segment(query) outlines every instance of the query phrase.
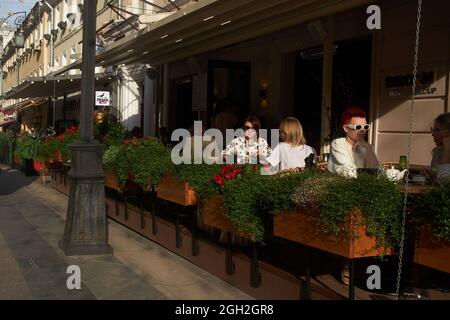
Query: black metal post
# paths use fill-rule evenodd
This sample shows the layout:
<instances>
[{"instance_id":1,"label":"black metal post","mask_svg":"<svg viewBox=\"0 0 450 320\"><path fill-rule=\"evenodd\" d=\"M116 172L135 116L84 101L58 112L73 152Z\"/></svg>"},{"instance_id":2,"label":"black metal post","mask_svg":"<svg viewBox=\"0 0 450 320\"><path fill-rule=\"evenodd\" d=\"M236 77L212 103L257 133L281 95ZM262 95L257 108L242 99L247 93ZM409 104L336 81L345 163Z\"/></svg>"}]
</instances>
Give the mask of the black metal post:
<instances>
[{"instance_id":1,"label":"black metal post","mask_svg":"<svg viewBox=\"0 0 450 320\"><path fill-rule=\"evenodd\" d=\"M251 265L251 286L257 288L259 287L260 283L260 278L258 262L258 255L257 244L253 241L251 241L252 254Z\"/></svg>"},{"instance_id":2,"label":"black metal post","mask_svg":"<svg viewBox=\"0 0 450 320\"><path fill-rule=\"evenodd\" d=\"M311 254L310 249L309 247L305 247L305 279L304 298L306 300L310 300L311 298L311 269Z\"/></svg>"},{"instance_id":3,"label":"black metal post","mask_svg":"<svg viewBox=\"0 0 450 320\"><path fill-rule=\"evenodd\" d=\"M354 259L349 259L349 300L354 300L355 298L355 282L354 275L355 277L354 266Z\"/></svg>"},{"instance_id":4,"label":"black metal post","mask_svg":"<svg viewBox=\"0 0 450 320\"><path fill-rule=\"evenodd\" d=\"M234 274L234 265L232 255L232 241L231 232L227 232L227 241L226 260L226 274L230 275Z\"/></svg>"},{"instance_id":5,"label":"black metal post","mask_svg":"<svg viewBox=\"0 0 450 320\"><path fill-rule=\"evenodd\" d=\"M153 235L155 235L157 234L156 215L156 206L157 196L153 186L152 185L151 200L151 206L152 224L152 231Z\"/></svg>"},{"instance_id":6,"label":"black metal post","mask_svg":"<svg viewBox=\"0 0 450 320\"><path fill-rule=\"evenodd\" d=\"M104 172L102 166L102 161L104 146L93 138L93 115L95 100L95 91L94 87L95 75L96 43L96 23L97 1L85 1L83 12L83 45L80 118L80 139L69 145L71 149L71 167L69 174L72 179L70 191L66 223L63 238L58 245L66 255L112 254L112 249L108 244L108 231L105 201Z\"/></svg>"},{"instance_id":7,"label":"black metal post","mask_svg":"<svg viewBox=\"0 0 450 320\"><path fill-rule=\"evenodd\" d=\"M143 194L142 190L140 190L138 196L139 197L140 209L141 227L143 230L145 227L145 220L144 209L143 198Z\"/></svg>"},{"instance_id":8,"label":"black metal post","mask_svg":"<svg viewBox=\"0 0 450 320\"><path fill-rule=\"evenodd\" d=\"M125 190L124 193L124 211L125 221L128 221L128 197L127 190Z\"/></svg>"},{"instance_id":9,"label":"black metal post","mask_svg":"<svg viewBox=\"0 0 450 320\"><path fill-rule=\"evenodd\" d=\"M182 244L181 230L180 221L180 214L177 210L176 217L176 246L177 248L181 248Z\"/></svg>"},{"instance_id":10,"label":"black metal post","mask_svg":"<svg viewBox=\"0 0 450 320\"><path fill-rule=\"evenodd\" d=\"M198 206L194 207L192 214L192 254L193 256L197 256L199 249L197 241L197 224Z\"/></svg>"}]
</instances>

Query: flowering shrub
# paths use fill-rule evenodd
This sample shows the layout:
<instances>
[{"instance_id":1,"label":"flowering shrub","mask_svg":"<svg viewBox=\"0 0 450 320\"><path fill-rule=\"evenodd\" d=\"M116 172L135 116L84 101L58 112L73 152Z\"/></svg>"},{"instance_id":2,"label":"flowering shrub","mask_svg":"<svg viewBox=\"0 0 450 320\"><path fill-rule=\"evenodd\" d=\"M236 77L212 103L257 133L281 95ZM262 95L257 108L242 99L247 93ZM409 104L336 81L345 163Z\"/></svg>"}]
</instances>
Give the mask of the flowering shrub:
<instances>
[{"instance_id":1,"label":"flowering shrub","mask_svg":"<svg viewBox=\"0 0 450 320\"><path fill-rule=\"evenodd\" d=\"M216 175L213 176L213 180L219 187L223 187L225 183L225 180L229 180L234 179L243 171L237 167L239 166L235 165L228 164L224 166L223 166L220 172L220 174Z\"/></svg>"}]
</instances>

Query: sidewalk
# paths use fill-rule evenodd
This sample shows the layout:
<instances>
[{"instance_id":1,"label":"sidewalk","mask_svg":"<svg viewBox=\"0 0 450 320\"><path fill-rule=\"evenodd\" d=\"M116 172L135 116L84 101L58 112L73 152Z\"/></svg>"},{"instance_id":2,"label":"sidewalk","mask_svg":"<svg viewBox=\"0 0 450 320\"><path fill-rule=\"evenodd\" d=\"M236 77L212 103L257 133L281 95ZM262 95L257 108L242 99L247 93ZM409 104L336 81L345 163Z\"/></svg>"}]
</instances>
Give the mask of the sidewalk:
<instances>
[{"instance_id":1,"label":"sidewalk","mask_svg":"<svg viewBox=\"0 0 450 320\"><path fill-rule=\"evenodd\" d=\"M43 186L40 177L26 177L21 173L0 164L0 299L253 299L248 295L155 243L114 222L109 219L109 242L114 250L114 255L65 257L56 245L62 237L67 206L67 197L47 186ZM82 290L67 290L66 281L69 276L66 272L68 265L78 265L81 270Z\"/></svg>"}]
</instances>

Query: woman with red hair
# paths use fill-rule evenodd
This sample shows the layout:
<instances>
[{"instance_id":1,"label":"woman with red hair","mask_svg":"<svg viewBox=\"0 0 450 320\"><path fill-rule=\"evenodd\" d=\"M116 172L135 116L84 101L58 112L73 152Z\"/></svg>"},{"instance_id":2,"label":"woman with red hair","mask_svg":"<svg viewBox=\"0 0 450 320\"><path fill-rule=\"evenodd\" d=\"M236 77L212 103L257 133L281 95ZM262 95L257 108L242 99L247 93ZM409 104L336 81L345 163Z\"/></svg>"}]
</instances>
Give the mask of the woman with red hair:
<instances>
[{"instance_id":1,"label":"woman with red hair","mask_svg":"<svg viewBox=\"0 0 450 320\"><path fill-rule=\"evenodd\" d=\"M342 116L342 125L346 136L344 137L333 140L331 144L330 159L328 163L328 170L333 173L343 175L347 169L354 170L358 168L377 168L379 163L371 145L364 140L367 132L370 128L370 124L367 125L366 114L360 107L349 107L344 112Z\"/></svg>"}]
</instances>

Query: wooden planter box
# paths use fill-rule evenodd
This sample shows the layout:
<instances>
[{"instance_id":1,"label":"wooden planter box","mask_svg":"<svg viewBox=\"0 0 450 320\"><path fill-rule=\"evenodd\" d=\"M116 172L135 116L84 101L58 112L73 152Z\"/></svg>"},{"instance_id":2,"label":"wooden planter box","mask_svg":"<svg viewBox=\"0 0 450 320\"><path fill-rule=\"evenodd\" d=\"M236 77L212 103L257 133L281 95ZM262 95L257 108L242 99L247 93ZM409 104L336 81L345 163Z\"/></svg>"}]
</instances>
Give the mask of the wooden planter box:
<instances>
[{"instance_id":1,"label":"wooden planter box","mask_svg":"<svg viewBox=\"0 0 450 320\"><path fill-rule=\"evenodd\" d=\"M106 187L119 191L123 190L122 189L120 186L118 179L113 172L109 171L106 171L105 174L105 178L104 182Z\"/></svg>"},{"instance_id":2,"label":"wooden planter box","mask_svg":"<svg viewBox=\"0 0 450 320\"><path fill-rule=\"evenodd\" d=\"M183 206L189 206L197 204L197 199L194 191L186 182L182 182L176 181L173 177L168 175L162 178L157 187L157 197L161 199L173 202L179 204Z\"/></svg>"},{"instance_id":3,"label":"wooden planter box","mask_svg":"<svg viewBox=\"0 0 450 320\"><path fill-rule=\"evenodd\" d=\"M450 273L450 242L438 240L432 233L429 227L425 227L425 228L419 231L417 237L415 249L414 262L419 264L439 270L445 272Z\"/></svg>"},{"instance_id":4,"label":"wooden planter box","mask_svg":"<svg viewBox=\"0 0 450 320\"><path fill-rule=\"evenodd\" d=\"M351 259L363 257L370 257L383 255L392 255L392 249L374 249L376 242L375 238L367 237L364 226L358 226L358 219L356 215L349 223L349 230L354 230L356 235L355 239L349 239L338 237L333 237L322 232L321 227L313 217L319 214L317 211L307 211L300 208L289 214L281 213L276 215L274 219L274 235L286 239L316 248L337 255Z\"/></svg>"},{"instance_id":5,"label":"wooden planter box","mask_svg":"<svg viewBox=\"0 0 450 320\"><path fill-rule=\"evenodd\" d=\"M203 224L212 227L219 229L226 232L229 232L238 236L252 240L255 240L253 235L238 231L237 229L227 216L225 214L223 206L223 196L217 195L211 198L200 206L201 217Z\"/></svg>"}]
</instances>

